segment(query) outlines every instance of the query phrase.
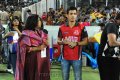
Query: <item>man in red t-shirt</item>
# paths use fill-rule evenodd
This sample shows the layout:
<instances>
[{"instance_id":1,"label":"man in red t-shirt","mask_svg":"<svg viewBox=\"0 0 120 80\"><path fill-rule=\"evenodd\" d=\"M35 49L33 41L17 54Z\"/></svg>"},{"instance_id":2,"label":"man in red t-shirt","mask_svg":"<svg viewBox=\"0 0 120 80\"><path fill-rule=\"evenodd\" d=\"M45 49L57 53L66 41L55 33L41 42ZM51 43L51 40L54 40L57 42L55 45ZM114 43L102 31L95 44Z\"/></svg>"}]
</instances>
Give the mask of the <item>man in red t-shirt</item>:
<instances>
[{"instance_id":1,"label":"man in red t-shirt","mask_svg":"<svg viewBox=\"0 0 120 80\"><path fill-rule=\"evenodd\" d=\"M63 45L62 54L63 54L63 58L61 62L63 75L63 80L69 80L70 65L71 67L72 65L74 72L75 76L75 80L81 80L81 55L82 45L86 45L88 42L88 35L86 30L85 27L80 24L81 23L76 22L77 14L77 9L74 7L70 7L67 11L67 19L68 19L65 25L64 23L59 29L58 36L58 44Z\"/></svg>"}]
</instances>

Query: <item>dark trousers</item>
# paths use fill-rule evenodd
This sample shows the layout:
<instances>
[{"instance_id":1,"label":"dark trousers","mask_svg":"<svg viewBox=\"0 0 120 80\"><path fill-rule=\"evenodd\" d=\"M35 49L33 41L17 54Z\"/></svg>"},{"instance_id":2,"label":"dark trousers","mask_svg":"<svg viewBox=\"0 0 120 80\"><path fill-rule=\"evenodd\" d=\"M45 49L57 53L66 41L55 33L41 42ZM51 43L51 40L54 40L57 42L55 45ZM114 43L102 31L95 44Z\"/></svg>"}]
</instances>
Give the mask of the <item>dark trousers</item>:
<instances>
[{"instance_id":1,"label":"dark trousers","mask_svg":"<svg viewBox=\"0 0 120 80\"><path fill-rule=\"evenodd\" d=\"M111 57L98 56L98 60L97 58L98 63L98 67L100 75L100 79L103 80L120 80L120 59Z\"/></svg>"},{"instance_id":2,"label":"dark trousers","mask_svg":"<svg viewBox=\"0 0 120 80\"><path fill-rule=\"evenodd\" d=\"M17 56L16 53L12 53L14 54L11 54L11 62L13 69L14 74L15 76L16 66L16 60Z\"/></svg>"},{"instance_id":3,"label":"dark trousers","mask_svg":"<svg viewBox=\"0 0 120 80\"><path fill-rule=\"evenodd\" d=\"M16 64L17 54L15 53L10 53L9 55L9 59L7 67L9 69L11 69L11 65L12 65L14 76L15 74L16 68Z\"/></svg>"}]
</instances>

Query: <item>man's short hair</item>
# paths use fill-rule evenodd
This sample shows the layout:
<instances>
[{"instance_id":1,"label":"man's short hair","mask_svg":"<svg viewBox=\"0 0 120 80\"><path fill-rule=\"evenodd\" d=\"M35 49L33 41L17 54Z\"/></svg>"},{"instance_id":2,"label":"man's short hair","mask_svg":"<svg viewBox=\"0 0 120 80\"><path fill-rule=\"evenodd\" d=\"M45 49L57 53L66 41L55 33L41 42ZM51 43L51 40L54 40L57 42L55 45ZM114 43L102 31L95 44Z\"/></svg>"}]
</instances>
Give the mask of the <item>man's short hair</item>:
<instances>
[{"instance_id":1,"label":"man's short hair","mask_svg":"<svg viewBox=\"0 0 120 80\"><path fill-rule=\"evenodd\" d=\"M120 14L119 12L115 18L116 20L120 20Z\"/></svg>"},{"instance_id":2,"label":"man's short hair","mask_svg":"<svg viewBox=\"0 0 120 80\"><path fill-rule=\"evenodd\" d=\"M98 26L104 27L106 25L103 23L99 23Z\"/></svg>"},{"instance_id":3,"label":"man's short hair","mask_svg":"<svg viewBox=\"0 0 120 80\"><path fill-rule=\"evenodd\" d=\"M72 6L67 9L67 14L68 14L70 10L76 10L77 12L77 8Z\"/></svg>"},{"instance_id":4,"label":"man's short hair","mask_svg":"<svg viewBox=\"0 0 120 80\"><path fill-rule=\"evenodd\" d=\"M29 10L28 8L27 12L31 12L30 8Z\"/></svg>"}]
</instances>

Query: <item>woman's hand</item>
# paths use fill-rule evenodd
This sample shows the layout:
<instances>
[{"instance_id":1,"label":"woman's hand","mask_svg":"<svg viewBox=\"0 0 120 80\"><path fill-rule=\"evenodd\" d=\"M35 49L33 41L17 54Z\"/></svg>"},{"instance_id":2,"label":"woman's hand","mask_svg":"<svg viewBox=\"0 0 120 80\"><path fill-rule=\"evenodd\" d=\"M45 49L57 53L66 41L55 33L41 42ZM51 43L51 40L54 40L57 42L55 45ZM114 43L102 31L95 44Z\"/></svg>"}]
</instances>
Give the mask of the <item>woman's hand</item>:
<instances>
[{"instance_id":1,"label":"woman's hand","mask_svg":"<svg viewBox=\"0 0 120 80\"><path fill-rule=\"evenodd\" d=\"M14 32L10 32L5 36L14 36Z\"/></svg>"},{"instance_id":2,"label":"woman's hand","mask_svg":"<svg viewBox=\"0 0 120 80\"><path fill-rule=\"evenodd\" d=\"M45 50L43 49L46 48L46 45L43 44L37 47L41 50Z\"/></svg>"},{"instance_id":3,"label":"woman's hand","mask_svg":"<svg viewBox=\"0 0 120 80\"><path fill-rule=\"evenodd\" d=\"M27 51L30 52L39 51L44 50L45 47L46 49L46 45L42 44L42 45L35 47L27 47Z\"/></svg>"},{"instance_id":4,"label":"woman's hand","mask_svg":"<svg viewBox=\"0 0 120 80\"><path fill-rule=\"evenodd\" d=\"M49 44L48 39L43 39L44 45L48 46Z\"/></svg>"},{"instance_id":5,"label":"woman's hand","mask_svg":"<svg viewBox=\"0 0 120 80\"><path fill-rule=\"evenodd\" d=\"M13 27L14 30L18 32L19 36L23 35L22 34L18 28L17 27Z\"/></svg>"}]
</instances>

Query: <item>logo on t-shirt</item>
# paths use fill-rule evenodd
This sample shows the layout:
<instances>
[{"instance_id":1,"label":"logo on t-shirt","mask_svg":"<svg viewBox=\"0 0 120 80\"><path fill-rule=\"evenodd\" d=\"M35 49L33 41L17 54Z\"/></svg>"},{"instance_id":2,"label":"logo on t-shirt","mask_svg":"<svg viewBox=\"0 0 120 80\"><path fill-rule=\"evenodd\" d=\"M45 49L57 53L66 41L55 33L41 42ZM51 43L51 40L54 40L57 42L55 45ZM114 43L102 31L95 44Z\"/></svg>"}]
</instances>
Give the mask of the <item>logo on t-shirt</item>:
<instances>
[{"instance_id":1,"label":"logo on t-shirt","mask_svg":"<svg viewBox=\"0 0 120 80\"><path fill-rule=\"evenodd\" d=\"M72 42L77 42L78 41L78 37L73 36L72 36L65 37L66 40Z\"/></svg>"},{"instance_id":2,"label":"logo on t-shirt","mask_svg":"<svg viewBox=\"0 0 120 80\"><path fill-rule=\"evenodd\" d=\"M64 34L68 34L68 32L64 32Z\"/></svg>"},{"instance_id":3,"label":"logo on t-shirt","mask_svg":"<svg viewBox=\"0 0 120 80\"><path fill-rule=\"evenodd\" d=\"M79 31L77 30L75 30L73 34L75 35L79 35Z\"/></svg>"}]
</instances>

